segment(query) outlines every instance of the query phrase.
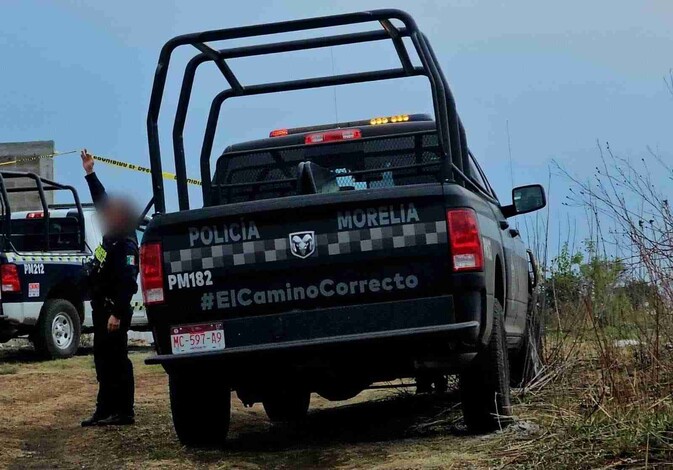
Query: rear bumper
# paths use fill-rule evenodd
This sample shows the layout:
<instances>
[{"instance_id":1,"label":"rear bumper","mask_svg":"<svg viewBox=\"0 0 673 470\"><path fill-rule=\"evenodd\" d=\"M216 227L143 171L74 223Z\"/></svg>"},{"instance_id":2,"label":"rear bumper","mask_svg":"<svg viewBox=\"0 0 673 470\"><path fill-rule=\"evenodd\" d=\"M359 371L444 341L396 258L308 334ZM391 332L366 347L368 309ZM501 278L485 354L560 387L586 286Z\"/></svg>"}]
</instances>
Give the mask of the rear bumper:
<instances>
[{"instance_id":1,"label":"rear bumper","mask_svg":"<svg viewBox=\"0 0 673 470\"><path fill-rule=\"evenodd\" d=\"M161 364L167 367L179 367L200 362L222 362L237 369L246 363L257 365L267 363L299 364L328 358L328 362L361 362L375 355L392 360L411 360L431 356L434 352L449 355L457 351L472 352L477 350L482 321L481 303L477 299L469 315L462 311L457 322L452 295L382 303L355 305L316 310L223 320L226 348L220 351L174 355L170 353L170 325L162 325L155 329L155 341L160 353L145 360L149 364Z\"/></svg>"},{"instance_id":2,"label":"rear bumper","mask_svg":"<svg viewBox=\"0 0 673 470\"><path fill-rule=\"evenodd\" d=\"M32 326L36 324L39 318L43 303L44 302L38 301L33 302L3 302L3 317L14 324L18 324Z\"/></svg>"},{"instance_id":3,"label":"rear bumper","mask_svg":"<svg viewBox=\"0 0 673 470\"><path fill-rule=\"evenodd\" d=\"M145 360L146 364L183 364L195 361L208 361L224 359L234 360L246 355L263 353L267 354L272 353L303 351L307 352L331 349L337 346L376 346L382 343L397 344L404 343L410 340L419 341L443 339L459 341L463 338L478 333L480 324L476 321L462 323L369 333L347 335L334 337L247 346L226 349L222 351L181 355L156 355Z\"/></svg>"}]
</instances>

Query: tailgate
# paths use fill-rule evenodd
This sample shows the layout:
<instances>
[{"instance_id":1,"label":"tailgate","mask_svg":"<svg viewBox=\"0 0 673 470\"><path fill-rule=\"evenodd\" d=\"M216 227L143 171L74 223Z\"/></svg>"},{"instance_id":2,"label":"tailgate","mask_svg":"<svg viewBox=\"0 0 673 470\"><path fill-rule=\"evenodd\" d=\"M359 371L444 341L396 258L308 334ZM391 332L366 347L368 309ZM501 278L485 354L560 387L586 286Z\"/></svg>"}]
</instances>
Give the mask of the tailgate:
<instances>
[{"instance_id":1,"label":"tailgate","mask_svg":"<svg viewBox=\"0 0 673 470\"><path fill-rule=\"evenodd\" d=\"M449 266L445 209L441 186L436 184L289 198L229 205L161 216L152 223L144 240L160 238L162 242L165 280L165 305L179 305L192 314L194 319L231 318L352 305L440 296L447 293Z\"/></svg>"}]
</instances>

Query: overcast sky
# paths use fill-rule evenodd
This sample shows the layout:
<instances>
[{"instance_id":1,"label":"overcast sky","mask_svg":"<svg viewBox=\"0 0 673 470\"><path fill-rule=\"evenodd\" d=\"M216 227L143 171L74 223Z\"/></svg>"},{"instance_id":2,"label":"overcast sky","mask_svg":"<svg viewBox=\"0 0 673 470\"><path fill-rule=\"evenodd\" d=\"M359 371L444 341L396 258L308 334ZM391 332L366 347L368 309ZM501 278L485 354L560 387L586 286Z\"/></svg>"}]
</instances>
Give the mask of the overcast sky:
<instances>
[{"instance_id":1,"label":"overcast sky","mask_svg":"<svg viewBox=\"0 0 673 470\"><path fill-rule=\"evenodd\" d=\"M66 151L86 146L95 153L148 166L145 118L158 52L168 38L189 32L361 10L394 7L409 10L432 43L454 92L468 135L468 143L480 161L503 203L509 203L512 184L547 183L549 163L554 158L579 176L591 176L598 154L595 143L609 141L614 151L639 159L651 145L668 161L673 161L673 100L662 79L673 65L673 4L670 0L634 1L450 1L342 0L338 2L298 0L274 1L36 1L0 0L0 141L55 140L57 150ZM339 88L336 93L330 89L236 100L224 105L217 141L218 153L229 143L266 136L271 129L361 118L391 113L431 111L428 84L421 78ZM231 66L245 84L395 66L394 50L385 43L233 61ZM209 65L198 77L185 135L189 175L198 179L198 156L207 110L212 97L225 86L221 77ZM137 194L140 203L150 198L150 177L98 164L98 172L109 189ZM172 68L161 123L165 167L171 170L170 133L182 70ZM86 191L77 156L61 156L55 164L57 178ZM555 221L566 221L566 210L560 203L567 193L567 181L554 178L551 189L552 215ZM197 51L180 52L173 66L181 65ZM166 183L170 206L174 200L174 183ZM507 122L511 139L512 172L508 152ZM198 204L200 196L196 189L191 198Z\"/></svg>"}]
</instances>

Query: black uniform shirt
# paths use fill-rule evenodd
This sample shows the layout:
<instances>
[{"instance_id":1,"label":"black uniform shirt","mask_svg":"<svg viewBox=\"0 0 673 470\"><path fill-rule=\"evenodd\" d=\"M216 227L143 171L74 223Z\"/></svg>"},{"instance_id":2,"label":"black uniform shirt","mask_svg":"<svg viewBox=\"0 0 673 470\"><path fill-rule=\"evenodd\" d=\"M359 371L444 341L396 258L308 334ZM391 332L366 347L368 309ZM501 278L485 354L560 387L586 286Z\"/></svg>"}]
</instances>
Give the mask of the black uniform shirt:
<instances>
[{"instance_id":1,"label":"black uniform shirt","mask_svg":"<svg viewBox=\"0 0 673 470\"><path fill-rule=\"evenodd\" d=\"M91 274L92 300L100 306L110 310L103 313L111 314L123 321L130 322L133 310L131 304L132 296L138 291L137 280L139 259L138 246L135 233L121 235L104 235L102 242L94 251L94 268ZM86 176L94 204L98 208L105 203L107 196L105 189L94 172Z\"/></svg>"}]
</instances>

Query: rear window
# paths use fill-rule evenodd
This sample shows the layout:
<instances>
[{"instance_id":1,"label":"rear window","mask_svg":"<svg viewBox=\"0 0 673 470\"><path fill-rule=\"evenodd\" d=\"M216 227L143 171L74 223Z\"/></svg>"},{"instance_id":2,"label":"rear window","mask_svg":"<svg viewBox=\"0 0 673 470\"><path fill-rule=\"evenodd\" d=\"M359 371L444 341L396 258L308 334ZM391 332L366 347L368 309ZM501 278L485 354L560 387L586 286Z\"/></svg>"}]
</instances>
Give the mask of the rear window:
<instances>
[{"instance_id":1,"label":"rear window","mask_svg":"<svg viewBox=\"0 0 673 470\"><path fill-rule=\"evenodd\" d=\"M347 191L402 186L416 184L438 182L440 169L440 153L435 133L427 132L393 137L381 137L329 144L302 145L258 151L235 152L225 153L218 159L213 183L214 203L222 204L292 196L298 194L297 176L299 163L309 161L329 170L336 180L338 191Z\"/></svg>"},{"instance_id":2,"label":"rear window","mask_svg":"<svg viewBox=\"0 0 673 470\"><path fill-rule=\"evenodd\" d=\"M11 229L10 240L16 250L28 252L35 251L46 251L47 249L45 242L45 224L43 219L11 219ZM49 251L71 251L80 249L80 244L81 236L77 217L50 218L49 222ZM5 222L0 220L0 233L4 235L5 231Z\"/></svg>"}]
</instances>

